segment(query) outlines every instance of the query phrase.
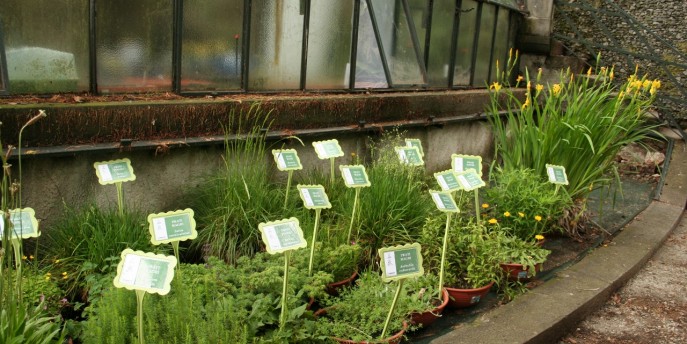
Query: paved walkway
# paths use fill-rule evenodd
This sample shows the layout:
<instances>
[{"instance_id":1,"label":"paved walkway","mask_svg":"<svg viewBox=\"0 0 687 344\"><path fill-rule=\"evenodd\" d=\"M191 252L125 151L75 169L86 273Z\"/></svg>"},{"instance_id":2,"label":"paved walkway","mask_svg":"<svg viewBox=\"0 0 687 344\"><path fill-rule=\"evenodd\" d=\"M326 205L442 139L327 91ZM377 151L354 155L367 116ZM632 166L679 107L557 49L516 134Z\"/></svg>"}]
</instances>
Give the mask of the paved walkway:
<instances>
[{"instance_id":1,"label":"paved walkway","mask_svg":"<svg viewBox=\"0 0 687 344\"><path fill-rule=\"evenodd\" d=\"M578 324L604 305L611 297L610 302L622 302L623 294L616 294L617 290L624 285L643 268L681 221L687 200L687 149L683 142L677 142L672 153L667 175L660 199L653 202L621 231L608 246L595 250L578 263L557 273L555 277L514 301L485 313L473 322L459 325L450 332L430 341L436 343L555 343L568 333L577 332ZM659 276L677 281L684 287L687 283L687 277L679 269L677 273L656 270L659 263L649 263L646 276ZM687 238L678 234L665 245L675 242L686 242ZM630 334L627 343L644 343ZM684 331L684 321L675 325L677 331ZM683 270L687 265L684 259L678 259L675 264L682 264ZM636 333L648 330L640 324L635 329ZM586 343L585 339L573 339L568 343ZM650 343L669 343L672 341L662 341L658 338ZM678 309L685 310L684 304L676 301ZM639 284L639 289L648 289L645 285ZM686 294L683 288L676 293ZM587 328L582 324L579 333ZM609 343L601 338L598 343ZM661 302L668 302L669 296ZM674 309L666 306L667 311ZM678 318L685 319L684 314ZM687 341L676 341L683 344Z\"/></svg>"}]
</instances>

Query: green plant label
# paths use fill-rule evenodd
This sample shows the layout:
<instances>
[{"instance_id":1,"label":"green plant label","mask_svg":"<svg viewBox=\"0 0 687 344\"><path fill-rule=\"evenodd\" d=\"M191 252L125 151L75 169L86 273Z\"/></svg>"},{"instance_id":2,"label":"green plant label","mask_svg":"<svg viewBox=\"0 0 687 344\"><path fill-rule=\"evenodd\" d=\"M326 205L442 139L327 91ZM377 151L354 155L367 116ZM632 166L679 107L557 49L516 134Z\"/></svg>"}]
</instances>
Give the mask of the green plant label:
<instances>
[{"instance_id":1,"label":"green plant label","mask_svg":"<svg viewBox=\"0 0 687 344\"><path fill-rule=\"evenodd\" d=\"M15 209L9 210L10 216L10 222L12 226L10 232L10 236L12 239L19 238L23 239L26 238L37 237L41 234L38 229L38 222L35 216L35 212L32 208ZM0 221L0 238L4 233L4 221Z\"/></svg>"},{"instance_id":2,"label":"green plant label","mask_svg":"<svg viewBox=\"0 0 687 344\"><path fill-rule=\"evenodd\" d=\"M93 164L100 184L103 185L112 184L121 182L134 181L136 178L133 171L130 160L127 158L122 159L108 161L98 162Z\"/></svg>"},{"instance_id":3,"label":"green plant label","mask_svg":"<svg viewBox=\"0 0 687 344\"><path fill-rule=\"evenodd\" d=\"M322 185L302 185L298 184L297 189L299 190L299 194L304 204L307 209L315 209L332 208L324 188Z\"/></svg>"},{"instance_id":4,"label":"green plant label","mask_svg":"<svg viewBox=\"0 0 687 344\"><path fill-rule=\"evenodd\" d=\"M271 254L274 254L306 247L307 245L301 228L300 228L298 219L294 218L290 218L277 221L262 223L260 223L258 227L263 241L265 243L267 252Z\"/></svg>"},{"instance_id":5,"label":"green plant label","mask_svg":"<svg viewBox=\"0 0 687 344\"><path fill-rule=\"evenodd\" d=\"M466 172L470 170L474 170L480 177L483 175L482 170L482 160L481 156L469 155L464 155L454 154L451 156L452 160L452 170L458 173L462 172Z\"/></svg>"},{"instance_id":6,"label":"green plant label","mask_svg":"<svg viewBox=\"0 0 687 344\"><path fill-rule=\"evenodd\" d=\"M401 163L413 166L418 166L425 165L420 152L417 147L412 147L402 146L400 147L395 147L395 151L396 151L401 162Z\"/></svg>"},{"instance_id":7,"label":"green plant label","mask_svg":"<svg viewBox=\"0 0 687 344\"><path fill-rule=\"evenodd\" d=\"M564 166L546 164L546 168L548 177L550 182L554 184L568 185L569 184L566 172Z\"/></svg>"},{"instance_id":8,"label":"green plant label","mask_svg":"<svg viewBox=\"0 0 687 344\"><path fill-rule=\"evenodd\" d=\"M419 151L421 156L424 157L424 153L421 141L419 140L421 139L416 139L408 138L410 139L405 139L406 146L410 147L414 147L418 148Z\"/></svg>"},{"instance_id":9,"label":"green plant label","mask_svg":"<svg viewBox=\"0 0 687 344\"><path fill-rule=\"evenodd\" d=\"M461 186L458 180L454 171L452 170L448 170L434 173L435 178L443 191L455 191L461 189Z\"/></svg>"},{"instance_id":10,"label":"green plant label","mask_svg":"<svg viewBox=\"0 0 687 344\"><path fill-rule=\"evenodd\" d=\"M449 212L459 212L459 209L452 196L450 192L445 191L441 191L429 190L430 193L437 207L440 211Z\"/></svg>"},{"instance_id":11,"label":"green plant label","mask_svg":"<svg viewBox=\"0 0 687 344\"><path fill-rule=\"evenodd\" d=\"M148 215L147 219L149 224L149 231L151 235L151 242L155 245L177 241L182 241L197 238L196 224L193 209L187 209Z\"/></svg>"},{"instance_id":12,"label":"green plant label","mask_svg":"<svg viewBox=\"0 0 687 344\"><path fill-rule=\"evenodd\" d=\"M415 243L406 245L383 248L379 249L382 271L382 277L383 281L388 282L401 279L418 277L424 275L424 270L422 264L421 247L419 243Z\"/></svg>"},{"instance_id":13,"label":"green plant label","mask_svg":"<svg viewBox=\"0 0 687 344\"><path fill-rule=\"evenodd\" d=\"M341 157L345 154L336 139L332 139L330 140L313 142L312 144L317 154L319 159L327 159L332 158Z\"/></svg>"},{"instance_id":14,"label":"green plant label","mask_svg":"<svg viewBox=\"0 0 687 344\"><path fill-rule=\"evenodd\" d=\"M457 178L462 188L466 191L471 191L478 188L485 186L486 184L481 178L475 171L471 169L471 170L457 174Z\"/></svg>"},{"instance_id":15,"label":"green plant label","mask_svg":"<svg viewBox=\"0 0 687 344\"><path fill-rule=\"evenodd\" d=\"M174 269L177 263L177 259L173 256L167 256L139 251L134 251L130 249L125 249L121 254L121 260L117 268L117 274L114 280L115 287L124 288L131 290L137 290L164 295L170 292L170 285L174 275Z\"/></svg>"},{"instance_id":16,"label":"green plant label","mask_svg":"<svg viewBox=\"0 0 687 344\"><path fill-rule=\"evenodd\" d=\"M371 184L367 175L365 167L362 165L340 165L339 167L346 186L350 188L365 187L369 187Z\"/></svg>"},{"instance_id":17,"label":"green plant label","mask_svg":"<svg viewBox=\"0 0 687 344\"><path fill-rule=\"evenodd\" d=\"M297 170L301 170L303 167L301 163L296 150L294 149L286 149L282 150L271 150L278 169L281 171Z\"/></svg>"}]
</instances>

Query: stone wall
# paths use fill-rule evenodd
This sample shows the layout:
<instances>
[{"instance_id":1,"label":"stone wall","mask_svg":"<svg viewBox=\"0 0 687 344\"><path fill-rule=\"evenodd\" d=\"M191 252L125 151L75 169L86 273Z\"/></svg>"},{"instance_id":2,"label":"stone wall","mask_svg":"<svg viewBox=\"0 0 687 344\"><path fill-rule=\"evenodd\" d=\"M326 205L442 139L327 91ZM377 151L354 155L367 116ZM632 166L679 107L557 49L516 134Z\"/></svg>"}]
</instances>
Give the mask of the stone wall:
<instances>
[{"instance_id":1,"label":"stone wall","mask_svg":"<svg viewBox=\"0 0 687 344\"><path fill-rule=\"evenodd\" d=\"M633 73L637 64L641 75L646 74L652 79L656 78L662 80L663 92L686 101L687 99L680 91L685 91L687 82L687 67L674 65L670 63L687 64L687 26L684 19L687 15L687 0L555 0L553 39L563 44L557 52L553 43L552 53L581 56L594 65L595 53L601 51L601 65L616 65L616 76L624 78ZM656 103L660 106L667 106L676 117L687 120L687 109L675 102L664 100ZM590 52L589 43L602 45L608 48L593 47ZM643 56L629 56L622 51L629 51ZM671 72L676 80L671 80L664 68ZM632 19L624 17L624 13L628 14Z\"/></svg>"}]
</instances>

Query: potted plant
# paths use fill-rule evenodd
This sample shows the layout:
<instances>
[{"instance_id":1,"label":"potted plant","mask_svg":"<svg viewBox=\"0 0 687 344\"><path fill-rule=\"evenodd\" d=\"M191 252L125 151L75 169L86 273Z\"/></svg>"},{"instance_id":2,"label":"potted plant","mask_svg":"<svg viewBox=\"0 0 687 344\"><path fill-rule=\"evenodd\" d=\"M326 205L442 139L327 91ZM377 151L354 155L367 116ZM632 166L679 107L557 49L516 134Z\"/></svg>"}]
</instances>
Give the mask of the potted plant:
<instances>
[{"instance_id":1,"label":"potted plant","mask_svg":"<svg viewBox=\"0 0 687 344\"><path fill-rule=\"evenodd\" d=\"M417 297L416 291L410 281L403 286L390 322L388 330L389 337L380 339L388 313L393 301L396 291L396 285L383 282L377 272L368 271L362 273L356 282L356 287L343 289L338 297L331 297L324 301L325 308L319 310L315 313L318 318L317 330L319 335L326 337L341 343L397 343L402 339L405 332L415 328L407 321L410 313L423 312L435 306L426 301L430 298Z\"/></svg>"},{"instance_id":2,"label":"potted plant","mask_svg":"<svg viewBox=\"0 0 687 344\"><path fill-rule=\"evenodd\" d=\"M350 286L358 275L358 265L360 261L362 253L361 247L355 244L345 245L340 245L333 247L318 242L315 249L317 253L315 260L315 270L332 274L334 282L327 284L326 289L327 293L336 296L339 290L345 286ZM307 260L303 262L307 265Z\"/></svg>"},{"instance_id":3,"label":"potted plant","mask_svg":"<svg viewBox=\"0 0 687 344\"><path fill-rule=\"evenodd\" d=\"M501 267L508 276L508 280L521 281L525 281L536 275L537 272L542 270L543 264L551 251L541 247L534 241L526 241L519 238L505 235L500 235L498 240L500 264Z\"/></svg>"},{"instance_id":4,"label":"potted plant","mask_svg":"<svg viewBox=\"0 0 687 344\"><path fill-rule=\"evenodd\" d=\"M478 303L490 290L494 283L500 276L498 245L492 234L485 230L484 226L472 221L458 220L451 226L449 236L449 244L445 264L445 281L444 286L450 297L449 305L453 307L467 307ZM426 222L422 232L423 261L427 264L426 271L437 273L440 266L441 241L443 221L439 218L430 218Z\"/></svg>"},{"instance_id":5,"label":"potted plant","mask_svg":"<svg viewBox=\"0 0 687 344\"><path fill-rule=\"evenodd\" d=\"M424 303L430 308L424 311L416 311L411 313L409 320L411 324L419 326L423 328L429 326L440 317L443 311L450 301L449 295L444 287L441 291L437 289L438 281L438 276L431 274L426 274L422 276L411 280L405 283L410 291L409 297L418 299Z\"/></svg>"}]
</instances>

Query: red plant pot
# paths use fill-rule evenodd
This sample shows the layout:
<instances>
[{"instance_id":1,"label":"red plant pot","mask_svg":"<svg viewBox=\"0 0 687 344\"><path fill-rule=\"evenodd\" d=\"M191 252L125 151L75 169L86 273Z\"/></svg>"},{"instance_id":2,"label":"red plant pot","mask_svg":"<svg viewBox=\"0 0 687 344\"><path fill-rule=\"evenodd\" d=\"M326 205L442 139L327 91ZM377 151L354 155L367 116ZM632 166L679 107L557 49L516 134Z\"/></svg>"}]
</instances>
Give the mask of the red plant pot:
<instances>
[{"instance_id":1,"label":"red plant pot","mask_svg":"<svg viewBox=\"0 0 687 344\"><path fill-rule=\"evenodd\" d=\"M347 286L351 286L353 282L358 276L358 272L354 271L352 275L346 279L337 282L331 283L326 285L326 291L329 295L334 296L338 296L339 294L339 290Z\"/></svg>"},{"instance_id":2,"label":"red plant pot","mask_svg":"<svg viewBox=\"0 0 687 344\"><path fill-rule=\"evenodd\" d=\"M399 344L403 338L403 336L408 328L408 323L405 321L403 321L403 328L398 332L393 335L393 336L378 340L364 341L357 341L346 339L339 338L335 337L328 337L331 339L339 343L354 344L369 344L378 343ZM327 308L323 308L314 313L315 317L324 316L327 312Z\"/></svg>"},{"instance_id":3,"label":"red plant pot","mask_svg":"<svg viewBox=\"0 0 687 344\"><path fill-rule=\"evenodd\" d=\"M521 264L507 263L501 263L500 266L507 275L509 281L529 281L533 277L530 271L528 271L527 267ZM540 263L535 265L535 272L541 272L544 264Z\"/></svg>"},{"instance_id":4,"label":"red plant pot","mask_svg":"<svg viewBox=\"0 0 687 344\"><path fill-rule=\"evenodd\" d=\"M419 325L423 327L426 327L433 323L435 320L439 318L444 309L448 304L450 299L447 291L444 287L442 290L442 303L438 306L432 310L427 311L419 313L414 313L410 314L410 323L415 325Z\"/></svg>"},{"instance_id":5,"label":"red plant pot","mask_svg":"<svg viewBox=\"0 0 687 344\"><path fill-rule=\"evenodd\" d=\"M479 288L471 289L461 289L445 287L445 289L448 293L450 297L449 306L455 308L463 308L472 306L478 303L490 290L494 283L495 282L491 282L485 286Z\"/></svg>"}]
</instances>

